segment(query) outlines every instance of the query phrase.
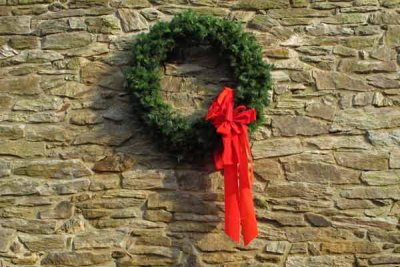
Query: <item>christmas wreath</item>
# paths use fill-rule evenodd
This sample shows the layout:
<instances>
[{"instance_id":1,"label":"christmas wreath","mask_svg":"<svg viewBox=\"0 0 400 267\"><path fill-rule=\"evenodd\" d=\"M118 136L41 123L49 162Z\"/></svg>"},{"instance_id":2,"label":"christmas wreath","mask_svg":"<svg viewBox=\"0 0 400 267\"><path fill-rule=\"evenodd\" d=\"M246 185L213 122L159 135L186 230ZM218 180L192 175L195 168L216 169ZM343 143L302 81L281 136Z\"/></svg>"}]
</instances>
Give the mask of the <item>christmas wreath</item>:
<instances>
[{"instance_id":1,"label":"christmas wreath","mask_svg":"<svg viewBox=\"0 0 400 267\"><path fill-rule=\"evenodd\" d=\"M218 18L211 15L201 15L191 10L187 10L178 14L169 22L160 21L153 25L149 32L139 34L137 39L132 46L132 63L126 71L127 87L131 97L135 111L159 144L176 156L178 160L192 158L198 155L204 155L218 148L221 143L221 136L216 132L212 123L203 119L191 120L186 119L180 114L172 110L171 106L164 101L161 94L160 80L162 73L161 64L166 60L169 53L178 47L186 47L206 43L210 45L218 51L219 55L227 59L231 68L237 86L234 90L234 100L236 104L256 109L257 119L250 123L249 128L250 133L264 122L263 108L269 103L268 91L271 87L270 71L273 66L263 61L261 49L252 33L243 31L240 23L232 20Z\"/></svg>"}]
</instances>

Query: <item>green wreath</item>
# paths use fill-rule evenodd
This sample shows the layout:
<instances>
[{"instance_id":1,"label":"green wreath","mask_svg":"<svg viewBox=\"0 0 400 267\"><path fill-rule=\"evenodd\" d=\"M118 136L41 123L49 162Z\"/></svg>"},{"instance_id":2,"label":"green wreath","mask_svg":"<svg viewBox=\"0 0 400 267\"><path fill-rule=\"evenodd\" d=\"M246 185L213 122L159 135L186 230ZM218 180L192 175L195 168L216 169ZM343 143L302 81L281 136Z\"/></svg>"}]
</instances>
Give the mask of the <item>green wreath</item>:
<instances>
[{"instance_id":1,"label":"green wreath","mask_svg":"<svg viewBox=\"0 0 400 267\"><path fill-rule=\"evenodd\" d=\"M237 85L235 89L235 105L245 105L249 108L255 108L257 113L257 120L249 125L250 134L264 122L263 108L270 102L268 92L271 88L270 72L273 66L266 63L262 60L262 53L254 35L248 32L242 31L241 24L232 20L222 19L209 15L200 15L191 10L187 10L178 14L169 22L157 22L148 33L141 33L132 47L133 63L125 73L127 81L127 88L131 96L135 111L148 127L150 132L163 148L174 154L179 160L193 158L203 155L207 155L220 145L220 138L212 124L204 119L190 120L183 118L181 114L173 111L170 105L164 102L160 92L161 64L166 60L169 53L178 47L182 47L207 43L217 50L220 56L227 58Z\"/></svg>"}]
</instances>

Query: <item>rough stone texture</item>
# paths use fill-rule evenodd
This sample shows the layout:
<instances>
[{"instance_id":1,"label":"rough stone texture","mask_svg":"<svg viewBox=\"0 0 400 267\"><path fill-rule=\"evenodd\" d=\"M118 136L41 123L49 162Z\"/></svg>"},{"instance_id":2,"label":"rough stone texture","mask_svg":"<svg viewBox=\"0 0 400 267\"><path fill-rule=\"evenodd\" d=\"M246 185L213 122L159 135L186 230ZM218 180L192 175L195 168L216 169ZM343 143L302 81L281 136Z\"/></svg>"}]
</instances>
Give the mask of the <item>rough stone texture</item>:
<instances>
[{"instance_id":1,"label":"rough stone texture","mask_svg":"<svg viewBox=\"0 0 400 267\"><path fill-rule=\"evenodd\" d=\"M99 266L110 267L145 266L205 266L336 267L399 266L400 167L400 0L394 0L131 0L0 0L0 266ZM253 190L260 236L246 247L233 242L224 233L223 174L213 171L212 157L206 164L177 163L166 152L159 149L136 118L124 89L124 73L130 62L130 46L141 32L145 32L157 21L170 21L172 15L186 8L237 20L249 31L253 32L261 45L264 60L275 65L270 105L265 110L267 121L251 138L255 175ZM228 65L209 45L181 49L167 60L161 80L162 95L172 108L186 116L203 116L211 101L224 85L236 86Z\"/></svg>"}]
</instances>

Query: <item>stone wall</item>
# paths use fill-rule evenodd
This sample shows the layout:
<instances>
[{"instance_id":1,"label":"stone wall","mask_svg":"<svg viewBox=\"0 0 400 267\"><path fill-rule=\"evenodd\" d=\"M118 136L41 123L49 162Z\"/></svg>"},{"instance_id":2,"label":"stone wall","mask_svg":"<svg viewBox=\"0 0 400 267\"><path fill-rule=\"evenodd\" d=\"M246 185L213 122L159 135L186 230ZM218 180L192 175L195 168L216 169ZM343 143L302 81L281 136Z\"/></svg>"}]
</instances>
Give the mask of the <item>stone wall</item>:
<instances>
[{"instance_id":1,"label":"stone wall","mask_svg":"<svg viewBox=\"0 0 400 267\"><path fill-rule=\"evenodd\" d=\"M400 83L399 66L400 30L400 0L69 0L0 0L0 266L273 266L299 267L322 266L400 266ZM199 165L176 164L170 155L158 149L132 113L123 85L123 72L129 63L129 47L139 32L145 31L158 20L170 20L173 14L188 7L198 11L239 20L247 30L255 33L262 46L266 61L275 64L272 100L267 110L268 123L253 136L252 145L256 175L254 190L260 234L248 247L236 246L223 232L223 177L212 169L213 164ZM229 80L229 70L200 57L192 61L193 53L182 62L168 62L162 84L166 92L179 89L177 94L166 93L166 98L184 113L193 111L184 99L207 101ZM207 73L218 74L210 78Z\"/></svg>"}]
</instances>

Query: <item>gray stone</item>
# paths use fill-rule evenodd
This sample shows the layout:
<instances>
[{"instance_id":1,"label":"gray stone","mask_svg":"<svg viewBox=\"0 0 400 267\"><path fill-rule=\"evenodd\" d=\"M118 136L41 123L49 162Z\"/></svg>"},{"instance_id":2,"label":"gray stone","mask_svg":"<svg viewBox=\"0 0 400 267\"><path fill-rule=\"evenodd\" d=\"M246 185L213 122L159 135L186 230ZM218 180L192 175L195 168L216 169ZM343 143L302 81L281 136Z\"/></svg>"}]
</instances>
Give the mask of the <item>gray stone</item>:
<instances>
[{"instance_id":1,"label":"gray stone","mask_svg":"<svg viewBox=\"0 0 400 267\"><path fill-rule=\"evenodd\" d=\"M40 184L32 179L31 179L20 177L12 177L6 179L4 178L0 180L0 195L4 196L11 195L17 195L15 196L24 195L30 195L35 194L38 192L37 188Z\"/></svg>"},{"instance_id":2,"label":"gray stone","mask_svg":"<svg viewBox=\"0 0 400 267\"><path fill-rule=\"evenodd\" d=\"M393 72L397 71L397 66L395 62L396 61L371 61L351 59L342 59L340 63L339 64L339 71L344 72L352 72L361 74L365 74L379 72ZM393 34L397 36L395 33Z\"/></svg>"},{"instance_id":3,"label":"gray stone","mask_svg":"<svg viewBox=\"0 0 400 267\"><path fill-rule=\"evenodd\" d=\"M4 219L0 221L0 225L4 226L3 227L15 229L19 231L24 233L35 234L46 234L44 235L54 234L60 225L60 224L61 223L56 220L52 220L46 219L47 220L33 219L25 219L15 218L12 218L8 219Z\"/></svg>"},{"instance_id":4,"label":"gray stone","mask_svg":"<svg viewBox=\"0 0 400 267\"><path fill-rule=\"evenodd\" d=\"M27 34L31 32L30 23L31 25L31 17L29 16L3 16L1 17L0 18L0 34Z\"/></svg>"},{"instance_id":5,"label":"gray stone","mask_svg":"<svg viewBox=\"0 0 400 267\"><path fill-rule=\"evenodd\" d=\"M279 254L284 254L285 252L289 247L289 246L288 242L284 241L269 241L265 247L265 251L270 253Z\"/></svg>"},{"instance_id":6,"label":"gray stone","mask_svg":"<svg viewBox=\"0 0 400 267\"><path fill-rule=\"evenodd\" d=\"M400 115L400 110L395 108L387 107L376 108L374 107L366 107L364 108L350 108L338 111L331 126L331 131L350 131L355 128L358 129L366 129L371 130L375 129L396 127L400 126L400 121L397 119Z\"/></svg>"},{"instance_id":7,"label":"gray stone","mask_svg":"<svg viewBox=\"0 0 400 267\"><path fill-rule=\"evenodd\" d=\"M373 257L369 259L370 264L374 265L391 264L399 264L400 262L400 256L385 255L387 256L383 256Z\"/></svg>"},{"instance_id":8,"label":"gray stone","mask_svg":"<svg viewBox=\"0 0 400 267\"><path fill-rule=\"evenodd\" d=\"M197 196L190 193L182 192L165 192L167 193L153 194L149 195L147 205L148 209L156 209L163 208L168 211L179 212L192 212L198 214L215 214L217 210L216 206L203 200Z\"/></svg>"},{"instance_id":9,"label":"gray stone","mask_svg":"<svg viewBox=\"0 0 400 267\"><path fill-rule=\"evenodd\" d=\"M64 19L59 19L61 20L45 20L38 22L36 28L34 32L35 35L44 36L49 34L60 33L67 31L69 28L68 21Z\"/></svg>"},{"instance_id":10,"label":"gray stone","mask_svg":"<svg viewBox=\"0 0 400 267\"><path fill-rule=\"evenodd\" d=\"M266 9L277 8L285 8L289 7L289 2L284 0L275 1L267 0L240 0L238 4L234 7L236 8L254 10Z\"/></svg>"},{"instance_id":11,"label":"gray stone","mask_svg":"<svg viewBox=\"0 0 400 267\"><path fill-rule=\"evenodd\" d=\"M339 89L359 91L373 91L373 87L369 86L366 81L355 78L348 75L337 72L314 71L313 76L316 81L316 85L318 90L332 90Z\"/></svg>"},{"instance_id":12,"label":"gray stone","mask_svg":"<svg viewBox=\"0 0 400 267\"><path fill-rule=\"evenodd\" d=\"M46 49L59 50L74 48L83 47L89 45L92 41L92 37L90 33L84 32L70 32L72 33L66 32L68 33L62 33L52 34L44 37L42 41L42 49Z\"/></svg>"},{"instance_id":13,"label":"gray stone","mask_svg":"<svg viewBox=\"0 0 400 267\"><path fill-rule=\"evenodd\" d=\"M356 217L336 216L331 217L332 225L335 227L342 227L355 229L366 228L364 227L371 228L376 228L388 230L396 230L397 220L395 217L386 216L382 216L374 218L364 217Z\"/></svg>"},{"instance_id":14,"label":"gray stone","mask_svg":"<svg viewBox=\"0 0 400 267\"><path fill-rule=\"evenodd\" d=\"M343 210L350 209L371 209L376 208L376 204L375 206L371 201L362 199L351 199L339 198L339 199L335 201L336 207Z\"/></svg>"},{"instance_id":15,"label":"gray stone","mask_svg":"<svg viewBox=\"0 0 400 267\"><path fill-rule=\"evenodd\" d=\"M400 14L396 12L391 10L387 10L387 11L380 12L371 14L369 18L369 22L372 24L379 24L377 25L384 24L400 24Z\"/></svg>"},{"instance_id":16,"label":"gray stone","mask_svg":"<svg viewBox=\"0 0 400 267\"><path fill-rule=\"evenodd\" d=\"M0 228L0 252L8 252L12 243L16 238L17 237L16 233L17 232L13 229Z\"/></svg>"},{"instance_id":17,"label":"gray stone","mask_svg":"<svg viewBox=\"0 0 400 267\"><path fill-rule=\"evenodd\" d=\"M125 32L129 32L143 30L148 28L149 27L147 22L145 18L137 11L128 9L119 9L118 11L118 15L121 20L122 27Z\"/></svg>"},{"instance_id":18,"label":"gray stone","mask_svg":"<svg viewBox=\"0 0 400 267\"><path fill-rule=\"evenodd\" d=\"M352 103L354 107L360 106L364 106L371 105L374 99L375 93L373 92L362 92L354 95Z\"/></svg>"},{"instance_id":19,"label":"gray stone","mask_svg":"<svg viewBox=\"0 0 400 267\"><path fill-rule=\"evenodd\" d=\"M343 197L353 199L391 199L400 200L400 188L395 185L393 186L381 187L377 186L359 187L354 187L354 188L342 191L340 194Z\"/></svg>"},{"instance_id":20,"label":"gray stone","mask_svg":"<svg viewBox=\"0 0 400 267\"><path fill-rule=\"evenodd\" d=\"M100 230L102 231L87 232L76 235L74 239L74 247L76 250L89 249L114 248L119 246L120 242L122 242L126 234L122 232L113 230Z\"/></svg>"},{"instance_id":21,"label":"gray stone","mask_svg":"<svg viewBox=\"0 0 400 267\"><path fill-rule=\"evenodd\" d=\"M50 186L56 193L61 195L68 194L74 194L80 192L86 191L89 189L90 181L89 179L85 178L80 178L70 181L51 183Z\"/></svg>"},{"instance_id":22,"label":"gray stone","mask_svg":"<svg viewBox=\"0 0 400 267\"><path fill-rule=\"evenodd\" d=\"M66 265L73 266L92 265L96 265L103 264L111 260L112 262L111 253L107 253L103 252L101 253L87 252L50 252L39 262L43 265Z\"/></svg>"},{"instance_id":23,"label":"gray stone","mask_svg":"<svg viewBox=\"0 0 400 267\"><path fill-rule=\"evenodd\" d=\"M333 24L363 24L367 22L368 15L364 14L339 14L337 15L328 17L321 20L322 23Z\"/></svg>"},{"instance_id":24,"label":"gray stone","mask_svg":"<svg viewBox=\"0 0 400 267\"><path fill-rule=\"evenodd\" d=\"M321 215L317 214L307 213L305 216L306 220L312 224L313 226L322 227L327 227L332 225L332 223L325 217Z\"/></svg>"},{"instance_id":25,"label":"gray stone","mask_svg":"<svg viewBox=\"0 0 400 267\"><path fill-rule=\"evenodd\" d=\"M0 137L3 138L7 139L11 139L11 140L23 138L25 135L25 125L4 124L0 124Z\"/></svg>"},{"instance_id":26,"label":"gray stone","mask_svg":"<svg viewBox=\"0 0 400 267\"><path fill-rule=\"evenodd\" d=\"M382 74L378 74L371 77L368 77L368 84L379 88L386 89L400 88L400 81L398 80L391 79Z\"/></svg>"},{"instance_id":27,"label":"gray stone","mask_svg":"<svg viewBox=\"0 0 400 267\"><path fill-rule=\"evenodd\" d=\"M287 259L286 263L286 267L331 267L335 266L339 267L352 267L353 265L354 260L352 256L338 256L326 255L322 255L320 256L315 256L311 257L307 256L289 256Z\"/></svg>"},{"instance_id":28,"label":"gray stone","mask_svg":"<svg viewBox=\"0 0 400 267\"><path fill-rule=\"evenodd\" d=\"M373 171L363 172L361 176L361 180L365 182L366 184L371 185L377 186L382 185L391 185L400 184L400 170L389 170L387 171Z\"/></svg>"}]
</instances>

